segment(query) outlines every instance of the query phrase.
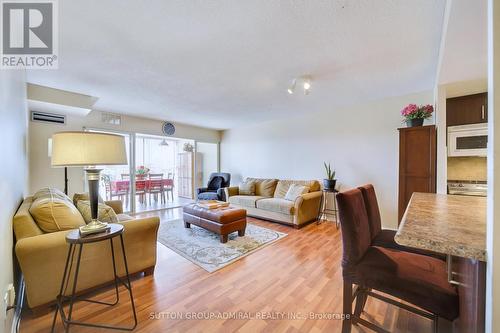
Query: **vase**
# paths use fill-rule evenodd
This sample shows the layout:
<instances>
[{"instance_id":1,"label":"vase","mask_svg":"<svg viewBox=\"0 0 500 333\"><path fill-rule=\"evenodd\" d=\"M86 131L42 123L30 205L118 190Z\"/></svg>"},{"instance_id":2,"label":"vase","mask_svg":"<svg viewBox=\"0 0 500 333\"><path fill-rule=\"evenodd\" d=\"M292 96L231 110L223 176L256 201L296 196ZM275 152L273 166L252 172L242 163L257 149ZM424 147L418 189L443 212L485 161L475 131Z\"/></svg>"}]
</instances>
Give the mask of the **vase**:
<instances>
[{"instance_id":1,"label":"vase","mask_svg":"<svg viewBox=\"0 0 500 333\"><path fill-rule=\"evenodd\" d=\"M323 188L328 191L333 191L335 189L336 183L336 179L331 180L329 179L323 179Z\"/></svg>"},{"instance_id":2,"label":"vase","mask_svg":"<svg viewBox=\"0 0 500 333\"><path fill-rule=\"evenodd\" d=\"M419 119L412 119L406 120L406 123L407 127L413 127L422 126L424 121L425 120L421 118Z\"/></svg>"}]
</instances>

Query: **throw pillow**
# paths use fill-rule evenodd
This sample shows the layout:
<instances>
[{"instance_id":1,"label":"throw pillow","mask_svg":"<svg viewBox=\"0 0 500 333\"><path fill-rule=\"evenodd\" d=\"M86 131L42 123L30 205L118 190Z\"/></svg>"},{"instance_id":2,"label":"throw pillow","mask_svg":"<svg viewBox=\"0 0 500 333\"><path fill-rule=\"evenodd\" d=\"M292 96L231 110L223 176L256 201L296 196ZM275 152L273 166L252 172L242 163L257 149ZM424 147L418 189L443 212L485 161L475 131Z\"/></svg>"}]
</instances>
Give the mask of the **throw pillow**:
<instances>
[{"instance_id":1,"label":"throw pillow","mask_svg":"<svg viewBox=\"0 0 500 333\"><path fill-rule=\"evenodd\" d=\"M118 217L114 211L111 207L104 204L98 203L98 220L102 222L113 223L118 223ZM91 214L90 201L86 200L81 200L77 202L77 206L78 210L81 214L86 223L91 222Z\"/></svg>"},{"instance_id":2,"label":"throw pillow","mask_svg":"<svg viewBox=\"0 0 500 333\"><path fill-rule=\"evenodd\" d=\"M244 182L239 185L239 195L247 195L254 196L255 194L255 183L253 182Z\"/></svg>"},{"instance_id":3,"label":"throw pillow","mask_svg":"<svg viewBox=\"0 0 500 333\"><path fill-rule=\"evenodd\" d=\"M222 187L223 182L223 178L220 176L216 176L210 180L208 186L208 190L215 191Z\"/></svg>"},{"instance_id":4,"label":"throw pillow","mask_svg":"<svg viewBox=\"0 0 500 333\"><path fill-rule=\"evenodd\" d=\"M291 184L285 196L284 200L294 201L301 195L309 192L309 187L301 185L295 184Z\"/></svg>"},{"instance_id":5,"label":"throw pillow","mask_svg":"<svg viewBox=\"0 0 500 333\"><path fill-rule=\"evenodd\" d=\"M61 191L59 189L55 188L46 187L39 190L33 194L33 200L35 200L43 198L48 198L52 197L70 201L72 200L65 194Z\"/></svg>"},{"instance_id":6,"label":"throw pillow","mask_svg":"<svg viewBox=\"0 0 500 333\"><path fill-rule=\"evenodd\" d=\"M263 179L263 180L256 183L256 195L267 197L273 197L276 187L278 180L274 179Z\"/></svg>"},{"instance_id":7,"label":"throw pillow","mask_svg":"<svg viewBox=\"0 0 500 333\"><path fill-rule=\"evenodd\" d=\"M79 201L84 200L82 201L88 200L86 201L90 200L88 191L83 193L75 193L73 196L73 202L76 207L78 202ZM99 203L103 204L105 203L100 194L98 197L98 201Z\"/></svg>"},{"instance_id":8,"label":"throw pillow","mask_svg":"<svg viewBox=\"0 0 500 333\"><path fill-rule=\"evenodd\" d=\"M72 203L73 202L53 196L46 197L42 196L40 198L33 201L29 209L29 211L35 221L41 230L47 233L55 232L65 230L75 229L85 224L83 217Z\"/></svg>"}]
</instances>

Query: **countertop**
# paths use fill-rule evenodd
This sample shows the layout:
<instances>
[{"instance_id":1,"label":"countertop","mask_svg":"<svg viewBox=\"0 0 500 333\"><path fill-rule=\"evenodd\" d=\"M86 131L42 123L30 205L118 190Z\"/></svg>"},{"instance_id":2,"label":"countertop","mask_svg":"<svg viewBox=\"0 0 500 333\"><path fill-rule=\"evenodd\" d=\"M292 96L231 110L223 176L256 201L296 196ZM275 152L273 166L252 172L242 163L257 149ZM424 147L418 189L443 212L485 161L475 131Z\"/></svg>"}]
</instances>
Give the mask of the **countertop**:
<instances>
[{"instance_id":1,"label":"countertop","mask_svg":"<svg viewBox=\"0 0 500 333\"><path fill-rule=\"evenodd\" d=\"M428 193L414 193L411 198L395 237L395 240L398 244L466 258L475 259L481 261L486 261L486 197L479 197L451 195Z\"/></svg>"}]
</instances>

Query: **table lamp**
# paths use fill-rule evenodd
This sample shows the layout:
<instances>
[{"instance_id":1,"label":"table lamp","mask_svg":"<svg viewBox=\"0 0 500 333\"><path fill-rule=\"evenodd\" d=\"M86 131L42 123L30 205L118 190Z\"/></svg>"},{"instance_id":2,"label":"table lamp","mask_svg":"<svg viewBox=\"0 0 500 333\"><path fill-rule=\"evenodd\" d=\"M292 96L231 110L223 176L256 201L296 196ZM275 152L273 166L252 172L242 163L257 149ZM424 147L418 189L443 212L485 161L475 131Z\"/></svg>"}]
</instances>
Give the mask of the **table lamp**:
<instances>
[{"instance_id":1,"label":"table lamp","mask_svg":"<svg viewBox=\"0 0 500 333\"><path fill-rule=\"evenodd\" d=\"M51 163L53 167L73 167L77 166L85 168L88 183L91 212L91 222L84 226L80 227L80 233L84 235L100 232L107 229L107 224L98 220L98 201L100 173L102 169L95 168L98 166L107 165L127 165L127 160L126 149L124 137L119 135L105 133L76 131L69 132L59 132L52 135L52 152Z\"/></svg>"}]
</instances>

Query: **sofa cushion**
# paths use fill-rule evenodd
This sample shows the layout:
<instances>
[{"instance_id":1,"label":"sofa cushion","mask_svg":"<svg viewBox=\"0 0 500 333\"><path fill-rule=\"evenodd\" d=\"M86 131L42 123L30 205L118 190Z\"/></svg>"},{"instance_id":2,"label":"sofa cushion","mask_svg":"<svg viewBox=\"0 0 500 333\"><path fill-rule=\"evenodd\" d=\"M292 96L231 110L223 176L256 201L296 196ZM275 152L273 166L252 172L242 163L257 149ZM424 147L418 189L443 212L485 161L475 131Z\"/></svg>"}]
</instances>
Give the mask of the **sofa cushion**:
<instances>
[{"instance_id":1,"label":"sofa cushion","mask_svg":"<svg viewBox=\"0 0 500 333\"><path fill-rule=\"evenodd\" d=\"M274 193L274 197L277 198L284 198L288 190L292 184L302 185L305 186L309 187L309 192L315 192L320 190L320 183L316 180L279 180L277 184L276 189Z\"/></svg>"},{"instance_id":2,"label":"sofa cushion","mask_svg":"<svg viewBox=\"0 0 500 333\"><path fill-rule=\"evenodd\" d=\"M257 208L278 213L290 215L294 215L294 203L295 202L279 198L266 198L257 201L256 206Z\"/></svg>"},{"instance_id":3,"label":"sofa cushion","mask_svg":"<svg viewBox=\"0 0 500 333\"><path fill-rule=\"evenodd\" d=\"M109 206L104 204L98 203L98 220L102 222L111 223L118 223L118 218L116 214L113 209ZM91 222L91 210L90 201L86 200L81 200L77 202L77 208L83 217L86 223Z\"/></svg>"},{"instance_id":4,"label":"sofa cushion","mask_svg":"<svg viewBox=\"0 0 500 333\"><path fill-rule=\"evenodd\" d=\"M88 201L90 200L88 192L85 192L81 193L75 193L73 196L73 203L76 207L78 202L79 201L81 200ZM105 203L100 194L98 197L98 202L103 204Z\"/></svg>"},{"instance_id":5,"label":"sofa cushion","mask_svg":"<svg viewBox=\"0 0 500 333\"><path fill-rule=\"evenodd\" d=\"M260 196L251 196L241 195L237 195L235 196L230 196L229 199L229 203L232 204L249 207L256 208L256 202L261 200L259 199L263 199L266 197Z\"/></svg>"},{"instance_id":6,"label":"sofa cushion","mask_svg":"<svg viewBox=\"0 0 500 333\"><path fill-rule=\"evenodd\" d=\"M309 187L301 185L296 184L292 184L289 188L284 198L285 200L292 201L294 202L298 197L309 192Z\"/></svg>"},{"instance_id":7,"label":"sofa cushion","mask_svg":"<svg viewBox=\"0 0 500 333\"><path fill-rule=\"evenodd\" d=\"M53 188L47 187L48 188L43 188L39 190L33 194L33 201L36 201L37 199L46 198L52 198L52 197L70 201L72 200L64 193L58 189L57 188Z\"/></svg>"},{"instance_id":8,"label":"sofa cushion","mask_svg":"<svg viewBox=\"0 0 500 333\"><path fill-rule=\"evenodd\" d=\"M239 194L242 195L251 195L251 196L255 195L255 191L256 185L255 187L255 182L250 181L246 181L246 182L240 184L239 187Z\"/></svg>"},{"instance_id":9,"label":"sofa cushion","mask_svg":"<svg viewBox=\"0 0 500 333\"><path fill-rule=\"evenodd\" d=\"M59 197L51 196L45 197L40 195L39 199L34 200L29 209L30 213L40 229L46 233L55 232L63 230L68 230L77 228L85 224L85 221L80 213L70 200L62 199Z\"/></svg>"},{"instance_id":10,"label":"sofa cushion","mask_svg":"<svg viewBox=\"0 0 500 333\"><path fill-rule=\"evenodd\" d=\"M265 179L251 178L247 178L246 180L247 182L252 181L250 182L255 182L255 195L260 196L269 197L273 197L278 181L277 179Z\"/></svg>"}]
</instances>

